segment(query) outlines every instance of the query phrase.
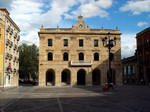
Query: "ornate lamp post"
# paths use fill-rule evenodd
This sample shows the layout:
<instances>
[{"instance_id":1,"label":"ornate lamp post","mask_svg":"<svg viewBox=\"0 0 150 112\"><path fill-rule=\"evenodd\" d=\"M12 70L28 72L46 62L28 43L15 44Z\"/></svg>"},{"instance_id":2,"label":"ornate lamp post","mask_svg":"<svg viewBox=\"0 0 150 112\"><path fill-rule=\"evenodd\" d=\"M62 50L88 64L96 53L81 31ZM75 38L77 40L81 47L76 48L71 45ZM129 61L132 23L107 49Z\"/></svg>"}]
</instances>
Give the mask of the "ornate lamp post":
<instances>
[{"instance_id":1,"label":"ornate lamp post","mask_svg":"<svg viewBox=\"0 0 150 112\"><path fill-rule=\"evenodd\" d=\"M111 62L113 59L113 54L111 52L111 48L115 46L116 44L116 40L117 38L116 37L112 38L110 38L110 34L112 33L108 32L106 37L102 39L103 46L107 48L108 48L109 56L109 64L108 68L109 66L108 70L109 69L107 77L108 84L112 83L113 82L112 78L113 79L112 75Z\"/></svg>"}]
</instances>

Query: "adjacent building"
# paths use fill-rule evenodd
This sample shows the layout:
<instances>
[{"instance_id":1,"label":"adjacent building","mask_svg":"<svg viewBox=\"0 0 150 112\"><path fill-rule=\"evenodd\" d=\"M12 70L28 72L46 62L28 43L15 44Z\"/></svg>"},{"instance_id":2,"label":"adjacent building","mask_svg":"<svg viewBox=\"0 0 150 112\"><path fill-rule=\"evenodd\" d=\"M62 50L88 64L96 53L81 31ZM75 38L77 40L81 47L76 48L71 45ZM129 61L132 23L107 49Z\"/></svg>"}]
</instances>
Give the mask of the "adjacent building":
<instances>
[{"instance_id":1,"label":"adjacent building","mask_svg":"<svg viewBox=\"0 0 150 112\"><path fill-rule=\"evenodd\" d=\"M122 70L123 74L122 72L123 76L123 83L126 84L137 84L137 78L138 80L137 71L137 57L136 52L134 56L133 56L122 59L122 67L123 69Z\"/></svg>"},{"instance_id":2,"label":"adjacent building","mask_svg":"<svg viewBox=\"0 0 150 112\"><path fill-rule=\"evenodd\" d=\"M150 27L149 27L144 30L138 33L137 33L136 37L137 47L137 70L138 80L146 83L150 83Z\"/></svg>"},{"instance_id":3,"label":"adjacent building","mask_svg":"<svg viewBox=\"0 0 150 112\"><path fill-rule=\"evenodd\" d=\"M114 59L111 63L111 67L113 71L113 82L118 85L122 85L121 56L120 37L121 33L120 30L116 29L91 29L84 23L83 18L82 16L79 16L77 22L70 28L47 28L41 27L39 33L38 31L39 39L39 86L62 86L69 85L73 86L82 85L90 86L95 85L102 85L107 82L108 64L108 49L104 47L103 48L102 39L107 36L108 32L110 32L112 38L115 37L117 38L116 46L111 49L111 53L115 54L114 55Z\"/></svg>"},{"instance_id":4,"label":"adjacent building","mask_svg":"<svg viewBox=\"0 0 150 112\"><path fill-rule=\"evenodd\" d=\"M18 26L15 23L10 17L9 15L10 15L6 8L0 8L0 87L18 86L18 78L19 60L19 51L18 49L20 37L19 34L20 30Z\"/></svg>"}]
</instances>

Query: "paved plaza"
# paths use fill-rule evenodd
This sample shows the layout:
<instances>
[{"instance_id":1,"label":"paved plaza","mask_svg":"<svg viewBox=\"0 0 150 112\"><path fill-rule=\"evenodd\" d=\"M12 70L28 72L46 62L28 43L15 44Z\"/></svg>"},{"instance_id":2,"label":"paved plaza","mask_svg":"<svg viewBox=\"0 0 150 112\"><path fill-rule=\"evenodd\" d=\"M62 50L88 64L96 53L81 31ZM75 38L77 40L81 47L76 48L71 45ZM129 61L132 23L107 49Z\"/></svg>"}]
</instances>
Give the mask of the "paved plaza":
<instances>
[{"instance_id":1,"label":"paved plaza","mask_svg":"<svg viewBox=\"0 0 150 112\"><path fill-rule=\"evenodd\" d=\"M27 87L21 87L10 89L3 91L0 92L0 112L150 112L150 88L147 86L128 86L116 87L117 90L113 91L106 92L102 92L102 91L101 87L48 87L43 87L45 88L37 87L31 87L33 86Z\"/></svg>"}]
</instances>

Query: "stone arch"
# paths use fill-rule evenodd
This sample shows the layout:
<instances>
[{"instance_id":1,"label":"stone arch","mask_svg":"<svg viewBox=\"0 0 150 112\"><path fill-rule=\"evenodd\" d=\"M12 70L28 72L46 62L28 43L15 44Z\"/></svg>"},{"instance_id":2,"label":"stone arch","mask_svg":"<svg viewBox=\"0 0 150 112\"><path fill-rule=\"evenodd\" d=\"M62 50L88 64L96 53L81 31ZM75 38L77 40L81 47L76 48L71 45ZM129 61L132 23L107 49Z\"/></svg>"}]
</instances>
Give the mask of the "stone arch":
<instances>
[{"instance_id":1,"label":"stone arch","mask_svg":"<svg viewBox=\"0 0 150 112\"><path fill-rule=\"evenodd\" d=\"M77 85L85 85L86 83L86 71L84 69L80 69L79 71L78 69L77 76Z\"/></svg>"},{"instance_id":2,"label":"stone arch","mask_svg":"<svg viewBox=\"0 0 150 112\"><path fill-rule=\"evenodd\" d=\"M64 69L61 74L61 81L62 85L70 85L71 83L71 73L69 69Z\"/></svg>"},{"instance_id":3,"label":"stone arch","mask_svg":"<svg viewBox=\"0 0 150 112\"><path fill-rule=\"evenodd\" d=\"M46 86L50 86L50 85L54 86L55 84L55 71L52 69L48 69L46 72Z\"/></svg>"},{"instance_id":4,"label":"stone arch","mask_svg":"<svg viewBox=\"0 0 150 112\"><path fill-rule=\"evenodd\" d=\"M101 83L101 71L98 69L94 69L92 72L92 84L95 85L100 85Z\"/></svg>"}]
</instances>

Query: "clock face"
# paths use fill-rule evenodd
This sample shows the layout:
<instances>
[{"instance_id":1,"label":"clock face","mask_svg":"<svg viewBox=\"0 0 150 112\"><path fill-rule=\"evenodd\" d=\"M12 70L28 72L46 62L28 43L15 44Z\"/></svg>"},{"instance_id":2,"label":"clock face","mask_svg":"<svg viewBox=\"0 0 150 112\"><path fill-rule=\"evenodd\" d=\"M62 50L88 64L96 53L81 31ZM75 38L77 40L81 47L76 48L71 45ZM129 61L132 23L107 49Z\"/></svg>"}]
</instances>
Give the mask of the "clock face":
<instances>
[{"instance_id":1,"label":"clock face","mask_svg":"<svg viewBox=\"0 0 150 112\"><path fill-rule=\"evenodd\" d=\"M79 25L79 28L82 29L84 27L81 25Z\"/></svg>"}]
</instances>

